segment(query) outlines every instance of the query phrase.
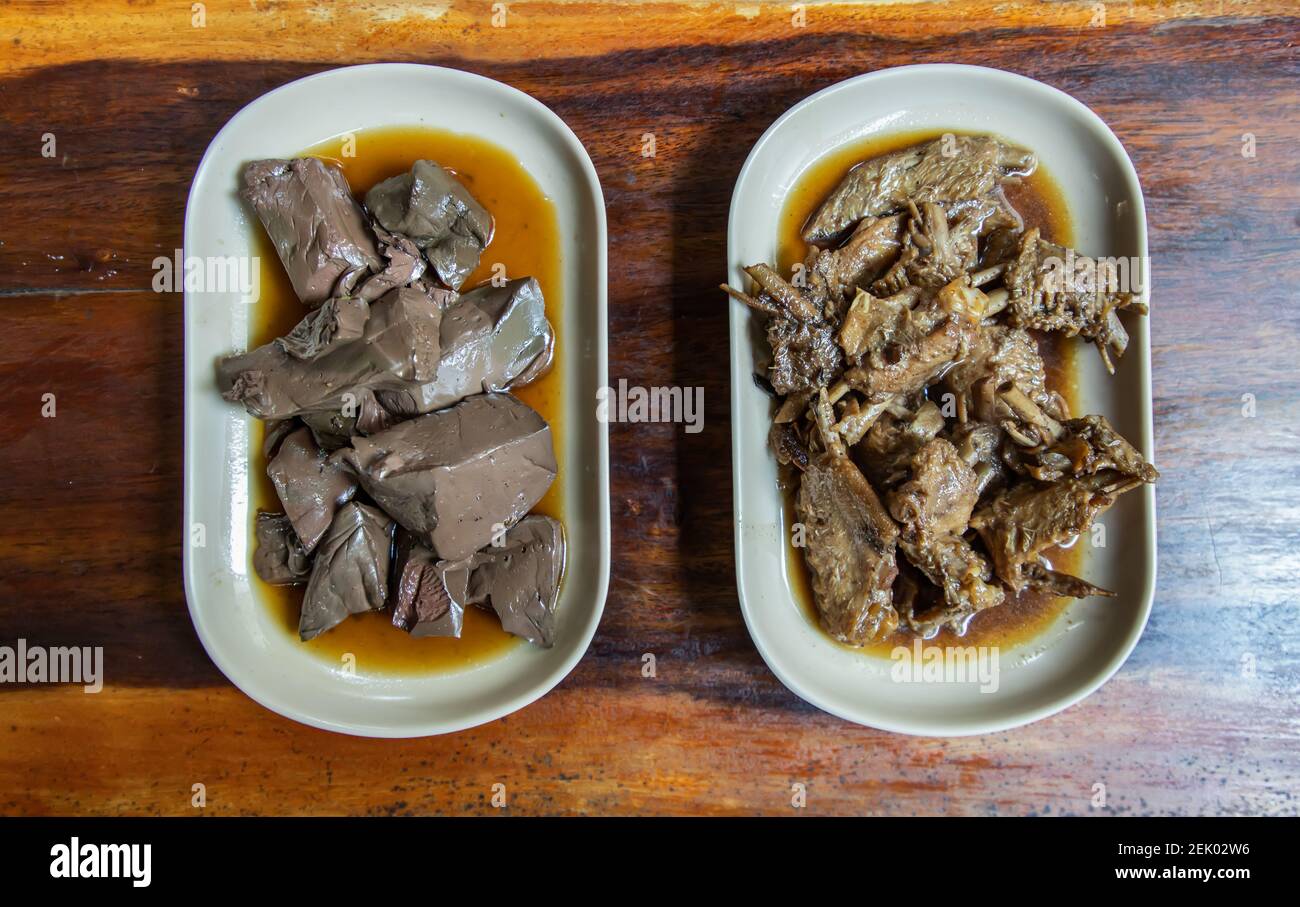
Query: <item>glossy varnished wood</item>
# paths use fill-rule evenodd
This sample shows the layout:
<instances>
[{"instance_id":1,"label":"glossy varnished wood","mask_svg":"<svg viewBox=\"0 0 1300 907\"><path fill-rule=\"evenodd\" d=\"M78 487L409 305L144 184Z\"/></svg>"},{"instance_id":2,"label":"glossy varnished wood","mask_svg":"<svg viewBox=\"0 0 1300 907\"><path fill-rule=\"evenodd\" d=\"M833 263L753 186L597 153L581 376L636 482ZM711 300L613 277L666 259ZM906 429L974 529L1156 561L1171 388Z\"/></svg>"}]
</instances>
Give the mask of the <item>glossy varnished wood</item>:
<instances>
[{"instance_id":1,"label":"glossy varnished wood","mask_svg":"<svg viewBox=\"0 0 1300 907\"><path fill-rule=\"evenodd\" d=\"M1300 333L1300 135L1294 12L1269 1L1113 4L1104 28L1089 27L1095 4L967 2L806 8L807 27L792 27L790 5L511 4L506 28L492 28L489 3L367 4L326 13L319 3L208 3L206 28L191 29L187 4L13 3L0 8L0 357L0 643L104 645L107 685L97 696L66 687L0 686L0 812L191 813L192 785L207 785L207 813L490 813L491 784L506 782L510 813L791 813L791 784L807 784L807 813L1296 813L1300 778L1299 689L1300 384L1294 360ZM353 739L304 728L265 711L234 689L209 662L191 628L181 586L181 299L150 291L151 260L180 246L187 185L210 138L240 106L278 84L349 61L410 60L469 68L525 89L557 111L590 149L610 208L610 378L705 387L706 425L699 435L668 426L613 426L613 576L605 619L587 656L557 690L520 714L456 736L399 743ZM741 622L733 577L726 304L714 288L726 272L725 225L732 184L753 141L788 105L836 80L885 66L941 61L1000 65L1058 86L1095 108L1127 146L1143 182L1151 231L1160 565L1153 621L1129 662L1099 693L1059 716L1003 735L948 741L905 738L848 725L797 700L764 667ZM57 417L41 418L43 393L56 394ZM657 655L657 677L642 677L642 654ZM656 157L640 156L645 132L656 135ZM46 132L58 142L54 159L39 154ZM1107 808L1092 808L1095 784L1105 784ZM1242 157L1243 135L1254 135L1256 157Z\"/></svg>"}]
</instances>

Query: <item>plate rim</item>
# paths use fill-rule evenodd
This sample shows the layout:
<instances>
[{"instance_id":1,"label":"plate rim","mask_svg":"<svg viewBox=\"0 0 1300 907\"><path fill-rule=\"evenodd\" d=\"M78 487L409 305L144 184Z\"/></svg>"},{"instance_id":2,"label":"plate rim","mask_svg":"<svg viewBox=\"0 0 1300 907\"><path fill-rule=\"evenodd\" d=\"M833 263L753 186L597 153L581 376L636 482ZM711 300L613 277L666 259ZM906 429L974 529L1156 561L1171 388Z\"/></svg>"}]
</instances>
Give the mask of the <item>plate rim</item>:
<instances>
[{"instance_id":1,"label":"plate rim","mask_svg":"<svg viewBox=\"0 0 1300 907\"><path fill-rule=\"evenodd\" d=\"M192 346L191 293L183 293L183 330L182 567L184 592L190 617L203 649L225 678L245 695L269 711L303 725L358 737L408 739L455 733L495 721L542 699L570 674L589 649L602 618L608 595L611 554L608 424L596 419L597 456L596 468L597 496L594 529L598 542L595 584L595 604L579 645L540 682L525 691L459 721L434 721L401 726L339 722L297 709L240 676L238 665L219 655L200 607L190 543L192 515L191 455L194 448L191 373ZM582 176L580 185L596 227L592 250L595 256L596 282L589 295L598 328L595 339L596 385L608 385L608 227L603 189L589 153L568 124L536 97L503 82L467 70L417 63L371 63L327 69L281 84L249 101L230 117L211 139L194 173L187 193L181 252L187 258L191 247L192 221L196 216L195 193L224 137L236 131L239 121L264 101L310 83L350 78L373 72L413 72L505 94L535 112L578 163Z\"/></svg>"},{"instance_id":2,"label":"plate rim","mask_svg":"<svg viewBox=\"0 0 1300 907\"><path fill-rule=\"evenodd\" d=\"M1053 716L1087 698L1108 681L1128 659L1145 630L1153 606L1158 568L1154 487L1147 485L1140 491L1144 496L1143 531L1151 553L1139 602L1139 615L1109 658L1082 684L1042 705L1004 719L958 723L924 720L902 722L853 714L853 710L827 704L795 678L758 632L746 590L744 540L745 494L741 476L742 445L736 413L741 411L745 382L737 379L737 343L747 343L747 314L733 304L729 308L734 538L737 591L749 636L769 669L789 690L818 709L855 724L905 735L940 738L974 736L1010 730ZM1046 94L1084 120L1108 148L1118 163L1131 196L1137 203L1136 236L1144 267L1143 301L1149 300L1151 282L1148 231L1145 201L1137 171L1126 149L1103 119L1082 101L1051 85L1008 70L967 64L929 63L884 68L849 77L825 87L795 103L774 120L753 145L735 181L728 216L728 280L735 280L740 267L737 261L737 213L750 172L765 145L798 113L840 92L865 83L885 81L910 74L971 74L998 80ZM1141 320L1138 330L1144 341L1137 377L1144 415L1140 420L1139 445L1150 462L1155 463L1149 317ZM821 640L827 646L837 645L822 633Z\"/></svg>"}]
</instances>

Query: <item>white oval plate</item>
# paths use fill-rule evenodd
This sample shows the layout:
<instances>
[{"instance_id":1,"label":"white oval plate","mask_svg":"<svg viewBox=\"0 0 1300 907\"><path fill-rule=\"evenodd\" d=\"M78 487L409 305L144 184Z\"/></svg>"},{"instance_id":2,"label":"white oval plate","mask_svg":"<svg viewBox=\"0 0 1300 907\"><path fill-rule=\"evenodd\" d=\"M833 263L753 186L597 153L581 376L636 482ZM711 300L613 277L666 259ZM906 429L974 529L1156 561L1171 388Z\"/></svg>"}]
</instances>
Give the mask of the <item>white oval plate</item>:
<instances>
[{"instance_id":1,"label":"white oval plate","mask_svg":"<svg viewBox=\"0 0 1300 907\"><path fill-rule=\"evenodd\" d=\"M1087 551L1082 572L1087 579L1118 592L1117 599L1075 601L1051 630L1025 646L999 652L997 682L899 682L890 659L870 656L837 645L809 620L795 601L788 574L776 464L766 444L771 402L750 378L757 368L751 312L733 302L730 317L734 491L737 575L742 611L754 642L772 671L799 697L841 718L885 730L939 736L988 733L1028 723L1064 709L1094 691L1117 670L1134 647L1148 619L1155 583L1154 491L1150 486L1128 493L1104 517L1106 547ZM834 149L870 136L930 129L994 133L1035 152L1063 190L1078 247L1084 254L1147 257L1147 234L1142 193L1132 164L1116 137L1092 111L1066 94L1028 78L989 68L953 65L919 65L886 70L849 79L809 97L782 115L759 139L741 171L733 195L728 231L729 283L743 286L742 265L775 259L779 216L788 193L808 168ZM1101 412L1150 459L1153 451L1148 319L1127 319L1132 340L1114 378L1106 375L1098 356L1085 349L1078 357L1079 402L1086 412Z\"/></svg>"},{"instance_id":2,"label":"white oval plate","mask_svg":"<svg viewBox=\"0 0 1300 907\"><path fill-rule=\"evenodd\" d=\"M566 394L564 443L556 455L565 474L568 562L557 610L557 643L550 651L523 644L496 660L459 673L416 676L349 675L303 649L278 626L250 583L252 418L220 398L214 382L214 363L219 356L248 347L249 307L238 293L185 293L185 371L184 578L190 613L204 647L227 677L257 702L291 719L329 730L376 737L412 737L457 731L499 718L538 699L565 677L586 651L601 617L607 590L610 553L607 429L595 417L595 390L607 384L606 223L602 190L587 151L561 119L529 95L492 80L456 70L411 64L376 64L332 70L287 84L257 99L234 116L212 141L194 178L185 215L185 256L252 256L254 232L262 229L235 196L241 167L249 159L287 157L346 132L379 127L423 125L479 136L513 152L555 204L562 237L564 302L559 333L568 347L561 360ZM195 526L203 526L204 546L190 544Z\"/></svg>"}]
</instances>

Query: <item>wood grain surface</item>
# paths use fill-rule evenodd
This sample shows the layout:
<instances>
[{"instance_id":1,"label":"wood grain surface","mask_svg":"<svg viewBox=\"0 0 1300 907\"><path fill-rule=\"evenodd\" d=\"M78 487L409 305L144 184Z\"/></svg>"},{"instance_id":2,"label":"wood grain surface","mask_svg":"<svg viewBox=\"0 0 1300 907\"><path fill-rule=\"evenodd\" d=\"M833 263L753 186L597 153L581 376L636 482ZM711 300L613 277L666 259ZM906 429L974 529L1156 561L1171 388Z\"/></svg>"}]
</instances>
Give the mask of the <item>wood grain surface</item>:
<instances>
[{"instance_id":1,"label":"wood grain surface","mask_svg":"<svg viewBox=\"0 0 1300 907\"><path fill-rule=\"evenodd\" d=\"M94 696L69 686L0 684L0 811L17 814L474 813L1072 814L1297 813L1300 790L1300 437L1300 109L1294 2L1066 3L976 2L807 5L800 28L790 4L508 4L505 28L493 27L490 3L207 2L199 29L189 3L83 1L0 5L0 643L104 646L106 689ZM650 425L612 427L613 576L604 620L587 656L552 694L509 718L450 737L398 742L347 738L299 726L259 707L229 684L204 654L189 620L181 585L181 298L151 291L151 259L180 247L187 187L208 141L235 111L274 86L339 64L412 60L466 68L520 87L556 110L589 148L604 186L610 224L610 379L705 387L704 432ZM1082 704L1027 728L968 740L915 739L853 726L801 702L764 667L738 613L732 551L727 306L714 288L725 273L725 227L732 184L755 138L789 105L838 79L893 65L942 61L997 65L1061 87L1099 112L1129 149L1144 185L1151 233L1159 559L1158 594L1149 628L1120 674ZM504 812L488 803L497 781L510 791ZM791 808L792 784L807 784L807 808ZM640 157L642 133L657 135L657 157ZM658 677L642 679L640 657L657 655ZM57 394L57 417L41 417L44 393ZM193 784L206 785L207 807L191 806ZM58 156L41 157L44 134L55 134ZM1092 807L1095 784L1107 787L1106 808ZM1256 156L1243 157L1243 135L1254 135Z\"/></svg>"}]
</instances>

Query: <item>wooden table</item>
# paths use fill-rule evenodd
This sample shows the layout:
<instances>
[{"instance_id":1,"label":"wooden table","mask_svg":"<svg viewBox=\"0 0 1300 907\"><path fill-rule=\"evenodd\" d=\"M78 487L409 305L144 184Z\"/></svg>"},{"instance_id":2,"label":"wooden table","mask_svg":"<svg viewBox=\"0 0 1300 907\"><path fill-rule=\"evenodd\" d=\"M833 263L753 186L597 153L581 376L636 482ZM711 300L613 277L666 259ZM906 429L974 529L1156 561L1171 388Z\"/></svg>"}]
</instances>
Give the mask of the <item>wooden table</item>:
<instances>
[{"instance_id":1,"label":"wooden table","mask_svg":"<svg viewBox=\"0 0 1300 907\"><path fill-rule=\"evenodd\" d=\"M82 0L74 4L10 3L0 9L0 532L0 644L103 645L107 688L94 697L67 686L0 686L0 810L9 813L193 814L192 785L206 785L206 813L490 813L491 784L507 782L510 813L1296 813L1300 786L1300 553L1300 254L1300 123L1297 8L1286 0L1117 4L988 2L806 7L800 28L788 3L627 5L511 3L501 29L488 3L207 2L204 28L192 27L189 4ZM151 292L151 261L180 247L188 183L210 138L238 108L276 85L340 64L390 60L438 63L477 71L528 91L558 112L587 145L602 179L610 217L610 379L706 388L706 428L691 436L670 425L612 428L613 576L603 624L584 661L551 695L507 719L445 738L390 742L348 738L302 727L262 709L230 685L204 654L190 623L181 586L181 297ZM1143 640L1119 674L1086 702L1028 728L969 740L916 739L860 728L819 712L787 691L763 665L741 622L734 579L728 405L724 232L732 183L753 141L781 111L816 89L870 69L929 61L992 64L1027 74L1069 92L1099 112L1129 149L1144 183L1151 231L1160 564L1156 606ZM807 784L807 809L791 809L793 783ZM658 678L642 679L641 655L657 655ZM657 157L640 156L642 133L657 135ZM1096 783L1107 785L1107 808L1091 808ZM46 393L56 394L57 417L41 417ZM40 155L46 132L55 135L56 156ZM1244 134L1254 135L1256 157L1242 156Z\"/></svg>"}]
</instances>

